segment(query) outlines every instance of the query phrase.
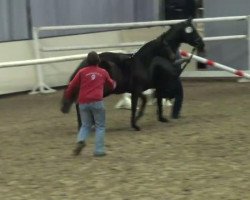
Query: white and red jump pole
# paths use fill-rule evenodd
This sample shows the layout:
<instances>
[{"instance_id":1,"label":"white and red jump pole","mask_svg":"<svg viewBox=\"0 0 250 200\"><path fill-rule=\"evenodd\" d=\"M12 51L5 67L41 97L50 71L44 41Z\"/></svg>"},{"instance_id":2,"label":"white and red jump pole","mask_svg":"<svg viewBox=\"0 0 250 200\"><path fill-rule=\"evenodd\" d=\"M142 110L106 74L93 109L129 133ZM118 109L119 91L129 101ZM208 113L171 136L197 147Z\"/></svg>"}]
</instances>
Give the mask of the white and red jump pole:
<instances>
[{"instance_id":1,"label":"white and red jump pole","mask_svg":"<svg viewBox=\"0 0 250 200\"><path fill-rule=\"evenodd\" d=\"M250 79L250 75L241 70L235 69L222 64L216 62L212 60L206 59L196 55L193 55L185 51L181 50L180 51L181 56L186 57L191 57L192 55L192 59L193 58L197 61L205 64L209 66L215 67L229 72L234 74L240 77L244 77Z\"/></svg>"}]
</instances>

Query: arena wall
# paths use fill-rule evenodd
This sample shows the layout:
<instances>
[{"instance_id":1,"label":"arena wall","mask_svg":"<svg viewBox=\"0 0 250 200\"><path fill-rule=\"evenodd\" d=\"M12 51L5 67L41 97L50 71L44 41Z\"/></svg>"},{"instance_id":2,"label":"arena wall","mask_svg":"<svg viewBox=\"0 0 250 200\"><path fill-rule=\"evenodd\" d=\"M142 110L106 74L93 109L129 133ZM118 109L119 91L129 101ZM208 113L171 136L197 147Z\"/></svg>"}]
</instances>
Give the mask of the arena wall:
<instances>
[{"instance_id":1,"label":"arena wall","mask_svg":"<svg viewBox=\"0 0 250 200\"><path fill-rule=\"evenodd\" d=\"M34 68L33 66L20 66L22 67L0 68L0 94L3 94L17 92L21 91L30 90L34 84L36 80ZM32 47L32 42L30 41L19 41L17 42L10 42L0 43L0 62L15 61L23 60L34 59L34 57Z\"/></svg>"},{"instance_id":2,"label":"arena wall","mask_svg":"<svg viewBox=\"0 0 250 200\"><path fill-rule=\"evenodd\" d=\"M115 46L120 43L133 42L145 42L155 38L165 31L166 31L166 27L152 27L150 28L143 28L114 31L110 31L88 34L76 35L60 37L53 37L39 40L40 47L67 47L72 46L111 45ZM24 91L31 91L38 86L41 85L41 75L38 79L37 66L31 66L27 66L4 68L0 68L1 71L0 76L0 95ZM63 86L67 83L71 74L79 64L81 60L75 60L75 61L45 64L41 66L43 83L51 87ZM0 43L0 54L1 52L0 62L17 61L22 61L36 58L34 48L34 42L29 40L25 41L4 43ZM117 47L111 48L93 49L60 51L54 52L42 52L40 57L45 58L59 56L81 54L86 54L91 50L95 50L99 52L117 50L121 50L127 52L135 51L138 47ZM206 71L194 71L196 67L196 61L192 61L186 69L184 75L189 78L188 71L193 78L195 72L201 72L203 77L205 72ZM190 47L187 45L183 45L180 49L189 51ZM218 76L220 72L215 71L216 75ZM223 76L229 76L226 72ZM212 73L209 77L214 76Z\"/></svg>"}]
</instances>

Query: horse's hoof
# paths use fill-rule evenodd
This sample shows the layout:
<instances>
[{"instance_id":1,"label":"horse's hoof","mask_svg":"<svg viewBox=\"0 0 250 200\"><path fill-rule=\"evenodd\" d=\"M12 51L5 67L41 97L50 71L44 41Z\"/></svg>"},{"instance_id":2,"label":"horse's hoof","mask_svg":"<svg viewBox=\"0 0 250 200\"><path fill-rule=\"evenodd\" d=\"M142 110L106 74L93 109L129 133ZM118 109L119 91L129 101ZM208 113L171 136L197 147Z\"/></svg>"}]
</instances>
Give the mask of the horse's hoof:
<instances>
[{"instance_id":1,"label":"horse's hoof","mask_svg":"<svg viewBox=\"0 0 250 200\"><path fill-rule=\"evenodd\" d=\"M162 118L164 117L160 118L159 119L160 122L165 122L165 123L170 121L166 118Z\"/></svg>"},{"instance_id":2,"label":"horse's hoof","mask_svg":"<svg viewBox=\"0 0 250 200\"><path fill-rule=\"evenodd\" d=\"M140 131L141 130L139 126L133 125L134 130L136 131Z\"/></svg>"},{"instance_id":3,"label":"horse's hoof","mask_svg":"<svg viewBox=\"0 0 250 200\"><path fill-rule=\"evenodd\" d=\"M173 119L177 119L181 117L178 116L172 116Z\"/></svg>"}]
</instances>

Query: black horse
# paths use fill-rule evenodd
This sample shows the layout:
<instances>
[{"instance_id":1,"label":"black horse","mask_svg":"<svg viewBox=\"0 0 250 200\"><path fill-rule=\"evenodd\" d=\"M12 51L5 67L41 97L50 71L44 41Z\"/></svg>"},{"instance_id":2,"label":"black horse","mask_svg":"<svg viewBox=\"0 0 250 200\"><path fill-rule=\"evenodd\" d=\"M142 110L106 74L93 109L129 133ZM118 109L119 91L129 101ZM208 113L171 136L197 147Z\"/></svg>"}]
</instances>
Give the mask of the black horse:
<instances>
[{"instance_id":1,"label":"black horse","mask_svg":"<svg viewBox=\"0 0 250 200\"><path fill-rule=\"evenodd\" d=\"M190 19L183 22L170 26L170 29L155 39L145 44L134 54L126 54L106 52L99 54L101 61L100 66L106 69L110 73L111 77L117 81L117 86L115 90L111 91L106 88L104 92L105 96L112 94L131 93L132 106L131 119L131 126L136 130L140 130L140 127L136 123L139 118L143 116L145 109L146 101L146 97L142 92L152 87L156 89L158 110L158 121L165 122L168 120L162 116L162 106L161 101L164 96L165 87L169 82L171 80L179 77L180 71L180 63L176 62L176 53L182 43L186 43L194 47L196 47L201 51L204 47L204 42L193 25L191 19ZM86 66L85 59L71 77L73 78L78 69ZM138 98L140 98L142 102L137 115L136 114L137 110Z\"/></svg>"}]
</instances>

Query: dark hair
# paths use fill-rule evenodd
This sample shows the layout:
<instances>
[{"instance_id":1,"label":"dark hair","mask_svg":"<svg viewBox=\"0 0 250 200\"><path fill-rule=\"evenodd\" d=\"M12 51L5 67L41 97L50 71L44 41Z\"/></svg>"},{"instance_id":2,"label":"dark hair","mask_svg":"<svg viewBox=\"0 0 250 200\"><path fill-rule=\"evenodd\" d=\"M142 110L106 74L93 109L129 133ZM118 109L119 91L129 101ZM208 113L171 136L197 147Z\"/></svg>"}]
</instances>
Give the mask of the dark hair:
<instances>
[{"instance_id":1,"label":"dark hair","mask_svg":"<svg viewBox=\"0 0 250 200\"><path fill-rule=\"evenodd\" d=\"M98 54L96 53L98 52L92 51L88 53L87 57L87 61L88 65L98 65L100 63L100 59Z\"/></svg>"}]
</instances>

